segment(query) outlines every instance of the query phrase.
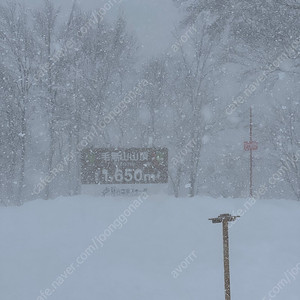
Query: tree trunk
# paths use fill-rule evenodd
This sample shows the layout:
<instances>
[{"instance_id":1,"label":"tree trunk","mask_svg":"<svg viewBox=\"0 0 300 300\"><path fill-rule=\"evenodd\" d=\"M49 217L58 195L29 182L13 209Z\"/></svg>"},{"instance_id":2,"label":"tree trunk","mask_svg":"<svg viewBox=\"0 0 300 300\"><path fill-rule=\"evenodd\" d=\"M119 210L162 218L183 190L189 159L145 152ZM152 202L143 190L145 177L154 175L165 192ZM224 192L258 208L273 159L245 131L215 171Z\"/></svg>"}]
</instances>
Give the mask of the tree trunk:
<instances>
[{"instance_id":1,"label":"tree trunk","mask_svg":"<svg viewBox=\"0 0 300 300\"><path fill-rule=\"evenodd\" d=\"M26 154L26 137L27 133L26 118L26 110L25 107L22 111L21 122L21 136L20 138L21 142L21 146L20 165L19 184L18 188L17 205L21 205L23 202L22 198L24 197L23 193L25 181L25 174Z\"/></svg>"}]
</instances>

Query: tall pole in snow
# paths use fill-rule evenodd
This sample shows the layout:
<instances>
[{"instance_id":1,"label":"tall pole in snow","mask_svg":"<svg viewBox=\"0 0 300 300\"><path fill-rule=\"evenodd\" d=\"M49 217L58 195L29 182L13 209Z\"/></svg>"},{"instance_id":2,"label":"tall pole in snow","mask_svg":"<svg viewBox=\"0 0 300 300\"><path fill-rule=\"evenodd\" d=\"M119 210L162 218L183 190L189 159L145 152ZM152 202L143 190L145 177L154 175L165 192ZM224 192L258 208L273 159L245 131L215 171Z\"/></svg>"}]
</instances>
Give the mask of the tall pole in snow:
<instances>
[{"instance_id":1,"label":"tall pole in snow","mask_svg":"<svg viewBox=\"0 0 300 300\"><path fill-rule=\"evenodd\" d=\"M250 151L250 185L249 183L250 191L250 197L253 197L253 151L258 149L258 143L255 141L253 141L253 118L252 107L250 107L250 129L250 141L248 142L249 141L244 142L244 150L246 151Z\"/></svg>"}]
</instances>

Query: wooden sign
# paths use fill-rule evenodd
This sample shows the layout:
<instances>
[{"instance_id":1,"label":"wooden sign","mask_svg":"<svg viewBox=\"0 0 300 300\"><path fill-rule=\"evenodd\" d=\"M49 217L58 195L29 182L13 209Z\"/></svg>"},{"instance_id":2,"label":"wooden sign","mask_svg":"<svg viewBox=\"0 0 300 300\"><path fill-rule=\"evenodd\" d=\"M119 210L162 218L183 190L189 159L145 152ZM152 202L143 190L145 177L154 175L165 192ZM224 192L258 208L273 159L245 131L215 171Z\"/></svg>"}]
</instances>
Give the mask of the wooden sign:
<instances>
[{"instance_id":1,"label":"wooden sign","mask_svg":"<svg viewBox=\"0 0 300 300\"><path fill-rule=\"evenodd\" d=\"M90 148L82 151L81 156L81 180L82 184L143 184L166 183L168 182L168 148L135 148L123 149L101 148Z\"/></svg>"}]
</instances>

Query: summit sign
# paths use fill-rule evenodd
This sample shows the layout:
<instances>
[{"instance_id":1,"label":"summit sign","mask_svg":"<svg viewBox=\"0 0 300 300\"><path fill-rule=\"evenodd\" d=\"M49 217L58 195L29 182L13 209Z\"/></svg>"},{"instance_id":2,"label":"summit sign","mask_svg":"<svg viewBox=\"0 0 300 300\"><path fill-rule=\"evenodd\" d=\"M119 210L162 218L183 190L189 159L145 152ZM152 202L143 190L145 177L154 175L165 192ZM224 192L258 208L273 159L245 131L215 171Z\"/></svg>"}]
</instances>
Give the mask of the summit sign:
<instances>
[{"instance_id":1,"label":"summit sign","mask_svg":"<svg viewBox=\"0 0 300 300\"><path fill-rule=\"evenodd\" d=\"M82 184L153 184L168 183L168 148L137 148L121 149L99 148L90 148L82 151L81 158L81 180Z\"/></svg>"}]
</instances>

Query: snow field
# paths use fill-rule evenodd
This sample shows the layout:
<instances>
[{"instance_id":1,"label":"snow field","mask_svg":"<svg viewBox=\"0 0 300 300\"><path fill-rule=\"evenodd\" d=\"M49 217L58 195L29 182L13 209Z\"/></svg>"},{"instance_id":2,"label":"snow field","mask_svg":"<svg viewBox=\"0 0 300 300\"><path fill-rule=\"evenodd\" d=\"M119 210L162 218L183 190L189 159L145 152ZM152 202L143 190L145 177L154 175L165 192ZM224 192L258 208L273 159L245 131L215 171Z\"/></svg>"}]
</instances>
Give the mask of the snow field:
<instances>
[{"instance_id":1,"label":"snow field","mask_svg":"<svg viewBox=\"0 0 300 300\"><path fill-rule=\"evenodd\" d=\"M1 232L1 252L0 265L2 270L0 280L0 289L1 299L10 300L39 300L43 299L64 300L100 299L111 300L184 300L203 299L218 300L224 298L223 285L222 228L221 224L212 224L207 218L215 217L222 213L234 213L244 205L247 199L214 199L206 197L184 198L177 199L164 195L149 195L119 226L115 226L102 245L98 243L96 248L93 238L101 236L120 217L136 198L100 198L82 195L75 197L61 197L52 201L34 201L19 207L2 208L0 212ZM300 203L288 200L258 200L230 229L231 299L258 300L282 299L287 300L299 300L300 290L300 241L299 237L300 223L299 213ZM95 247L89 248L92 243Z\"/></svg>"}]
</instances>

